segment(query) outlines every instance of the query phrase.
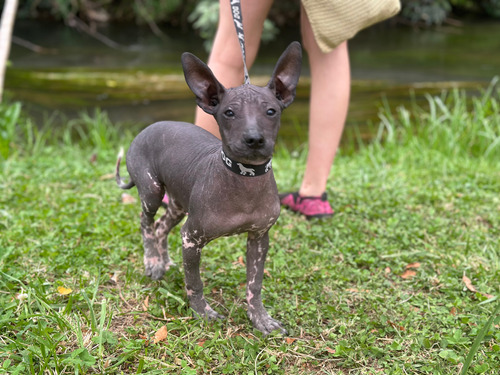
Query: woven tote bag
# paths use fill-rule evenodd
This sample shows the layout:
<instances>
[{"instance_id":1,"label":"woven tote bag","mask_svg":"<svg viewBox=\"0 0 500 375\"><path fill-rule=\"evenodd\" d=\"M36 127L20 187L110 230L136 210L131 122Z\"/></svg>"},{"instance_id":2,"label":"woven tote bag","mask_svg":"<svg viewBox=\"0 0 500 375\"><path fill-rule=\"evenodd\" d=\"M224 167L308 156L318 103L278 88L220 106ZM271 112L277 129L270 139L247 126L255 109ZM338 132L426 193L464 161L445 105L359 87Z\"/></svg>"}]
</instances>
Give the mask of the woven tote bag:
<instances>
[{"instance_id":1,"label":"woven tote bag","mask_svg":"<svg viewBox=\"0 0 500 375\"><path fill-rule=\"evenodd\" d=\"M329 52L342 42L351 38L359 31L376 23L387 19L397 14L400 10L401 5L399 0L301 0L310 22L316 41L323 52Z\"/></svg>"}]
</instances>

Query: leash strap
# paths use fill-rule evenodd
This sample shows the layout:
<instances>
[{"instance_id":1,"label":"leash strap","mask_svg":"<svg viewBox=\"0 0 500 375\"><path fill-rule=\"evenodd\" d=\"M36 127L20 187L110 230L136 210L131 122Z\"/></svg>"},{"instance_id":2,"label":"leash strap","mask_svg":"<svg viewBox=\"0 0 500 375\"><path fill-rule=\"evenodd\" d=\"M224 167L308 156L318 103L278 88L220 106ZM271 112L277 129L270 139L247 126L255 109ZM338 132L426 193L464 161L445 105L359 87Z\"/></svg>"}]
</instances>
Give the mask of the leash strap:
<instances>
[{"instance_id":1,"label":"leash strap","mask_svg":"<svg viewBox=\"0 0 500 375\"><path fill-rule=\"evenodd\" d=\"M243 21L241 7L241 0L229 0L230 2L234 24L236 29L236 33L239 41L242 53L244 70L244 84L250 84L248 69L246 63L246 54L244 33L243 26Z\"/></svg>"}]
</instances>

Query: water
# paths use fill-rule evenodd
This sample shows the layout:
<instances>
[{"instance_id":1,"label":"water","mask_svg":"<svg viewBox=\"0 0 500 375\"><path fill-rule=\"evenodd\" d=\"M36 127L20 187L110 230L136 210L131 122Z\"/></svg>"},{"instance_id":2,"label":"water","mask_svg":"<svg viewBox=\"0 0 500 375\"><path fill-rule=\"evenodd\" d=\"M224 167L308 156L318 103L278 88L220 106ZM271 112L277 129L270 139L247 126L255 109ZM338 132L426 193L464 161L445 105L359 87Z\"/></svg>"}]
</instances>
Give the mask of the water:
<instances>
[{"instance_id":1,"label":"water","mask_svg":"<svg viewBox=\"0 0 500 375\"><path fill-rule=\"evenodd\" d=\"M154 36L148 28L128 25L111 25L99 31L123 47L111 48L89 36L58 24L29 21L16 23L15 35L48 49L47 53L39 54L14 45L10 57L12 64L7 73L6 86L14 99L22 100L35 117L40 117L48 111L60 111L69 117L97 106L106 110L113 121L121 121L139 129L155 121L168 119L192 122L194 111L194 99L184 83L180 63L181 52L189 51L206 60L207 54L203 49L201 40L194 35L166 29L164 40ZM408 28L396 28L380 25L361 32L349 44L353 82L350 108L344 140L349 138L354 124L358 133L370 137L368 123L377 121L378 108L384 97L393 106L409 103L411 91L419 100L425 92L435 93L452 86L465 87L472 90L486 86L493 77L500 74L500 21L469 21L460 27L444 27L433 30L416 30ZM282 138L300 143L306 139L308 100L308 71L306 63L295 103L285 111L280 134ZM299 30L288 30L282 32L276 41L262 47L255 65L251 72L252 83L265 84L279 55L291 40L300 40Z\"/></svg>"}]
</instances>

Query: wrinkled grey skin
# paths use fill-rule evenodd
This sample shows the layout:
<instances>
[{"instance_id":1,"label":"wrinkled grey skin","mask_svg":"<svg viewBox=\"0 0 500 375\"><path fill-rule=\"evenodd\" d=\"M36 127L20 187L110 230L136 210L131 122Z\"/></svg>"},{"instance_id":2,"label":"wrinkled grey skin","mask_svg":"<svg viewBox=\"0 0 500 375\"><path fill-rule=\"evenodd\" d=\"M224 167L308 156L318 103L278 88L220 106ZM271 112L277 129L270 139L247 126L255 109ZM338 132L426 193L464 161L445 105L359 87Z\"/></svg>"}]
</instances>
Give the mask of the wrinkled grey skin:
<instances>
[{"instance_id":1,"label":"wrinkled grey skin","mask_svg":"<svg viewBox=\"0 0 500 375\"><path fill-rule=\"evenodd\" d=\"M248 315L255 328L267 334L276 329L286 333L280 322L270 317L262 303L261 294L264 266L269 244L268 232L279 216L280 208L277 189L272 170L263 175L253 177L241 176L226 168L221 159L221 149L233 160L243 163L256 165L265 163L272 155L283 109L293 101L300 72L301 48L299 43L293 42L280 58L267 86L259 87L248 84L226 90L202 61L188 53L182 54L182 64L187 84L196 96L198 105L206 112L214 116L219 126L222 141L200 127L188 123L174 122L159 122L149 126L134 139L128 151L126 161L131 181L124 184L119 175L120 156L117 163L116 177L118 185L125 190L137 186L142 206L141 229L144 245L145 274L155 280L160 279L172 263L167 252L167 237L172 228L190 212L181 230L186 290L190 305L197 315L210 319L222 318L206 301L203 295L203 285L199 270L201 251L207 243L218 237L247 232L247 291ZM170 200L165 214L155 222L154 218L161 204L165 192Z\"/></svg>"}]
</instances>

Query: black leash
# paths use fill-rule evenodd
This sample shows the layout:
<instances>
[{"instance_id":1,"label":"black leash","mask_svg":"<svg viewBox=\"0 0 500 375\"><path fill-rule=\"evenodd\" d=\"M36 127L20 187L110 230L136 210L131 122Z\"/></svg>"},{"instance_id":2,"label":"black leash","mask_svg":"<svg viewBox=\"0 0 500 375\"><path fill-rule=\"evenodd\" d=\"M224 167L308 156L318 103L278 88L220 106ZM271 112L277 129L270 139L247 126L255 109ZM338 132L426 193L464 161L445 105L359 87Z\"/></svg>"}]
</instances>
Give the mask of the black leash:
<instances>
[{"instance_id":1,"label":"black leash","mask_svg":"<svg viewBox=\"0 0 500 375\"><path fill-rule=\"evenodd\" d=\"M242 14L241 7L241 0L229 0L230 2L234 24L236 29L236 33L239 41L242 53L244 70L244 83L248 84L250 83L248 70L246 64L246 57L245 40L244 35Z\"/></svg>"}]
</instances>

